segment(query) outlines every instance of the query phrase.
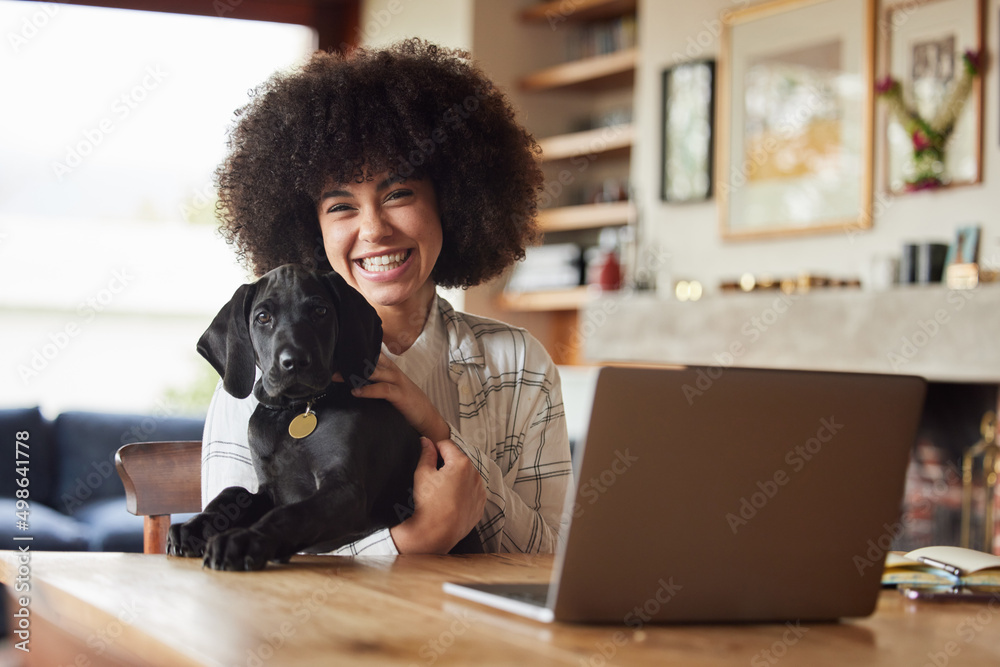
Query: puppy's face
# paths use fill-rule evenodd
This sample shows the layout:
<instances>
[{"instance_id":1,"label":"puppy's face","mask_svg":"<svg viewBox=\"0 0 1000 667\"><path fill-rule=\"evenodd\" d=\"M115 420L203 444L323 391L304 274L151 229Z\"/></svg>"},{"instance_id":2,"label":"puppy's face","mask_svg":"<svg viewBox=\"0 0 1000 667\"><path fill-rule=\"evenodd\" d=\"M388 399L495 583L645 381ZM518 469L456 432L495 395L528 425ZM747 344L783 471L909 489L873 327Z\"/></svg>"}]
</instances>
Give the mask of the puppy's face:
<instances>
[{"instance_id":1,"label":"puppy's face","mask_svg":"<svg viewBox=\"0 0 1000 667\"><path fill-rule=\"evenodd\" d=\"M334 355L338 334L337 314L328 289L316 276L301 267L286 265L273 270L261 280L249 314L249 331L257 366L261 369L263 390L270 396L292 399L304 398L321 390L328 385L335 370Z\"/></svg>"}]
</instances>

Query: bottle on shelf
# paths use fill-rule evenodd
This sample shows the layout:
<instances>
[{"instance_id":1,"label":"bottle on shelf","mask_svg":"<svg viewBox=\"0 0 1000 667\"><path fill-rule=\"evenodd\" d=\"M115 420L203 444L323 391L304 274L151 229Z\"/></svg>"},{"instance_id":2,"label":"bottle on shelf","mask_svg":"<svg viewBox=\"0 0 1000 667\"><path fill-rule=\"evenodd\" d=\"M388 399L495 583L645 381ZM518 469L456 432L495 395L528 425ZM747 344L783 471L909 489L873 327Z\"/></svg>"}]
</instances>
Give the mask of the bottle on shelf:
<instances>
[{"instance_id":1,"label":"bottle on shelf","mask_svg":"<svg viewBox=\"0 0 1000 667\"><path fill-rule=\"evenodd\" d=\"M595 286L604 291L613 291L622 288L623 272L619 256L619 246L618 231L613 228L606 228L601 230L599 237L599 244L594 255L588 265L588 285Z\"/></svg>"}]
</instances>

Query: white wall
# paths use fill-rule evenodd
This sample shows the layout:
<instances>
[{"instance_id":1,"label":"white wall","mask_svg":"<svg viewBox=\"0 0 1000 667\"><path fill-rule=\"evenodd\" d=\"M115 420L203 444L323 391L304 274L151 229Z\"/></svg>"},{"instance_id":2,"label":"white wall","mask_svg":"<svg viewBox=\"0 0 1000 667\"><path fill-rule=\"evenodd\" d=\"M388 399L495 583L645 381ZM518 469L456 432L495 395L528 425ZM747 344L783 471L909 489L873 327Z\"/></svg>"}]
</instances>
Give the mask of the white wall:
<instances>
[{"instance_id":1,"label":"white wall","mask_svg":"<svg viewBox=\"0 0 1000 667\"><path fill-rule=\"evenodd\" d=\"M367 46L385 45L409 37L421 37L443 46L466 49L471 49L472 6L470 0L363 0L360 17L360 42Z\"/></svg>"},{"instance_id":2,"label":"white wall","mask_svg":"<svg viewBox=\"0 0 1000 667\"><path fill-rule=\"evenodd\" d=\"M698 279L709 289L715 289L721 280L737 277L745 272L793 276L804 271L836 276L867 276L874 256L899 255L903 242L937 241L952 242L955 228L964 223L981 223L983 257L1000 254L1000 223L995 212L1000 210L1000 160L997 120L999 110L996 66L998 0L985 2L986 51L989 56L985 77L983 183L936 192L913 193L893 197L880 188L885 110L880 107L876 116L875 199L884 202L884 212L874 218L872 230L849 237L843 233L748 241L723 241L720 237L716 200L695 204L669 205L659 200L661 71L676 62L674 54L686 52L691 42L706 45L698 57L720 57L719 15L747 3L743 0L702 0L698 2L639 0L642 63L637 78L636 116L640 140L633 153L632 173L646 230L672 257L658 277L661 289L671 279Z\"/></svg>"},{"instance_id":3,"label":"white wall","mask_svg":"<svg viewBox=\"0 0 1000 667\"><path fill-rule=\"evenodd\" d=\"M874 259L900 255L903 243L928 241L951 242L957 225L981 223L983 257L1000 256L1000 221L991 213L1000 209L1000 158L997 118L1000 113L996 69L998 0L987 0L984 16L988 61L984 82L983 183L940 191L892 195L883 190L884 108L876 112L875 199L878 204L871 230L856 234L832 233L761 240L722 241L716 200L686 205L669 205L659 200L661 133L661 75L692 43L700 45L697 57L719 57L722 36L718 19L724 12L763 0L639 0L639 27L642 58L636 81L635 119L639 138L633 151L632 180L647 240L658 245L660 255L670 255L658 277L661 288L678 279L697 279L711 291L723 280L737 278L745 272L793 276L802 272L868 279ZM515 21L517 8L531 4L531 0L368 0L362 8L362 30L368 44L384 44L406 36L421 36L448 46L468 48L499 85L507 89L524 122L540 137L559 131L566 112L558 112L561 101L557 95L522 95L514 87L517 77L558 56L564 23L555 32L547 25L526 26Z\"/></svg>"}]
</instances>

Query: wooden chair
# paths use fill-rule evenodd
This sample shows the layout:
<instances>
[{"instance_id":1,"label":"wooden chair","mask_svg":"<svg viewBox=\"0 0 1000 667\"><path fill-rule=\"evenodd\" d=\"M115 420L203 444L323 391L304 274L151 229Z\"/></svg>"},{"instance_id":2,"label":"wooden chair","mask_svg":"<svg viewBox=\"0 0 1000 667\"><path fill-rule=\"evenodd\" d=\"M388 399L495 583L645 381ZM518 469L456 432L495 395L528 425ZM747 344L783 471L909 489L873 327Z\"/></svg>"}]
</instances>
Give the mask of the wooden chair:
<instances>
[{"instance_id":1,"label":"wooden chair","mask_svg":"<svg viewBox=\"0 0 1000 667\"><path fill-rule=\"evenodd\" d=\"M144 518L144 554L163 554L166 550L166 541L171 514L201 512L201 441L175 441L170 442L148 442L128 444L118 449L115 459L117 471L124 484L128 511Z\"/></svg>"}]
</instances>

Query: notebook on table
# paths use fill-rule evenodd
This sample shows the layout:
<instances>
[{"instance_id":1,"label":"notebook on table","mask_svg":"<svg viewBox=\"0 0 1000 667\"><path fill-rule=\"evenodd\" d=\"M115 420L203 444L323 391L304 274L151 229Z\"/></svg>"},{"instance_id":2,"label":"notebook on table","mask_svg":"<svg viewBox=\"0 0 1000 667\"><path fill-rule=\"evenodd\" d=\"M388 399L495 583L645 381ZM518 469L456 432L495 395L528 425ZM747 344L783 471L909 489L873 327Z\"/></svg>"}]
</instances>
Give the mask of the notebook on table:
<instances>
[{"instance_id":1,"label":"notebook on table","mask_svg":"<svg viewBox=\"0 0 1000 667\"><path fill-rule=\"evenodd\" d=\"M598 371L587 435L576 451L576 488L566 500L571 522L560 539L550 584L530 585L445 583L447 593L544 621L620 623L634 627L653 622L753 622L825 620L868 615L875 609L883 562L871 563L871 544L897 532L906 471L923 404L926 382L914 376L708 367L605 367Z\"/></svg>"}]
</instances>

